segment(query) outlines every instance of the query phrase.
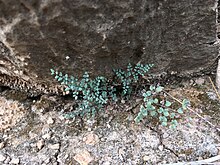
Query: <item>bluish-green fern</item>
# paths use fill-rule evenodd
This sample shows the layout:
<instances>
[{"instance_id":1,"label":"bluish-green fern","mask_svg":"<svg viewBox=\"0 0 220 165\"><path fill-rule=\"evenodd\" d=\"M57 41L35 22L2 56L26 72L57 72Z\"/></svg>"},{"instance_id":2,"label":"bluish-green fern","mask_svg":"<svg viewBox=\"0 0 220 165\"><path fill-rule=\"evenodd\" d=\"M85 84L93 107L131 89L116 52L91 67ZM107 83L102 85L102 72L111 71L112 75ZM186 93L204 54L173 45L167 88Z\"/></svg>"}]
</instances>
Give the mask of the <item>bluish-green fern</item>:
<instances>
[{"instance_id":1,"label":"bluish-green fern","mask_svg":"<svg viewBox=\"0 0 220 165\"><path fill-rule=\"evenodd\" d=\"M64 74L53 69L51 69L51 73L55 78L60 83L65 86L65 91L70 93L76 101L77 105L74 111L65 115L68 118L72 118L79 115L80 116L90 115L95 116L96 112L100 110L104 109L105 105L112 101L117 101L117 95L123 96L125 97L130 96L133 91L133 86L142 77L153 67L153 64L149 64L145 65L141 64L134 65L128 64L126 70L119 69L113 70L116 78L111 81L101 75L93 79L89 75L87 72L84 73L81 79L79 79L73 76L69 76L68 74ZM189 105L189 100L184 99L181 106L176 110L172 109L172 104L167 98L164 94L162 86L155 86L151 85L147 91L143 93L143 101L144 103L140 106L140 110L135 120L137 123L141 121L146 117L151 118L156 118L161 125L166 126L169 124L171 128L175 128L178 123L176 119L176 114L182 114ZM123 90L117 90L119 85Z\"/></svg>"},{"instance_id":2,"label":"bluish-green fern","mask_svg":"<svg viewBox=\"0 0 220 165\"><path fill-rule=\"evenodd\" d=\"M77 115L83 116L86 114L92 114L93 117L98 110L102 110L107 103L113 101L117 101L117 97L116 93L118 93L116 86L115 87L116 82L113 82L104 77L99 76L94 79L90 78L89 73L85 72L81 79L79 79L73 76L69 76L68 74L64 74L53 69L51 69L51 74L56 77L54 78L59 82L66 87L64 90L70 92L77 103L76 110L66 115L66 117L73 117ZM148 72L153 65L152 64L146 65L138 64L133 67L129 64L126 71L119 69L114 71L115 74L120 87L121 85L123 89L122 94L124 96L132 94L132 84L138 81L139 78Z\"/></svg>"},{"instance_id":3,"label":"bluish-green fern","mask_svg":"<svg viewBox=\"0 0 220 165\"><path fill-rule=\"evenodd\" d=\"M158 119L159 123L161 123L162 126L167 126L169 123L170 127L171 128L175 129L178 123L176 119L176 114L183 114L184 110L186 110L190 103L188 100L184 99L182 102L181 106L176 110L172 108L172 102L171 102L166 98L168 97L164 97L163 89L165 89L161 86L155 86L151 85L148 91L147 91L143 93L144 101L143 99L144 102L145 103L140 106L140 110L136 118L135 119L136 122L139 122L148 116L148 120L149 118L153 118Z\"/></svg>"},{"instance_id":4,"label":"bluish-green fern","mask_svg":"<svg viewBox=\"0 0 220 165\"><path fill-rule=\"evenodd\" d=\"M122 94L123 96L130 95L132 92L132 85L135 83L149 71L154 65L152 64L148 64L144 65L139 63L134 66L133 66L129 63L126 70L125 71L121 69L113 70L116 76L116 78L122 86L123 92L122 90Z\"/></svg>"},{"instance_id":5,"label":"bluish-green fern","mask_svg":"<svg viewBox=\"0 0 220 165\"><path fill-rule=\"evenodd\" d=\"M112 97L112 99L116 99L116 95L114 91L116 89L112 88L109 88L108 85L109 81L104 77L99 76L92 80L87 72L85 72L81 80L80 80L72 76L70 76L66 74L65 75L61 72L56 71L52 69L51 70L51 74L54 75L56 80L60 82L61 82L62 85L65 85L65 91L69 91L72 95L74 99L78 102L78 105L75 111L65 116L68 117L73 117L77 115L83 116L86 114L92 114L93 117L98 109L99 110L103 108L103 106L107 104L108 100Z\"/></svg>"}]
</instances>

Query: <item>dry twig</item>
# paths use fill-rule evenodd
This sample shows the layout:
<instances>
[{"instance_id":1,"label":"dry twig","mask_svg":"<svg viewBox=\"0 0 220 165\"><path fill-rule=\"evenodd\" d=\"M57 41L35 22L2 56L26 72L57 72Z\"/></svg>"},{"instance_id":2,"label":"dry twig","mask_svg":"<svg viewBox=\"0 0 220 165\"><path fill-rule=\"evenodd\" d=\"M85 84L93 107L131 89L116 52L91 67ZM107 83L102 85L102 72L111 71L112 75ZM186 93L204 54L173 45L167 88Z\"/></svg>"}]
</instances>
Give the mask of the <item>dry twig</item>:
<instances>
[{"instance_id":1,"label":"dry twig","mask_svg":"<svg viewBox=\"0 0 220 165\"><path fill-rule=\"evenodd\" d=\"M216 165L220 165L220 163L215 161L219 161L220 159L220 155L216 155L218 156L214 156L214 157L203 160L188 162L181 162L177 163L165 164L168 165L213 165L211 164ZM213 163L214 162L216 163Z\"/></svg>"},{"instance_id":2,"label":"dry twig","mask_svg":"<svg viewBox=\"0 0 220 165\"><path fill-rule=\"evenodd\" d=\"M210 83L211 81L212 86L216 93L220 101L220 96L211 78L209 76Z\"/></svg>"},{"instance_id":3,"label":"dry twig","mask_svg":"<svg viewBox=\"0 0 220 165\"><path fill-rule=\"evenodd\" d=\"M193 108L188 107L186 108L195 114L200 118L202 119L210 125L215 128L216 128L216 126L207 120L199 114L192 109ZM173 96L167 92L164 92L171 97L171 98L175 100L179 103L182 104L182 102L178 99ZM218 128L217 129L219 132Z\"/></svg>"}]
</instances>

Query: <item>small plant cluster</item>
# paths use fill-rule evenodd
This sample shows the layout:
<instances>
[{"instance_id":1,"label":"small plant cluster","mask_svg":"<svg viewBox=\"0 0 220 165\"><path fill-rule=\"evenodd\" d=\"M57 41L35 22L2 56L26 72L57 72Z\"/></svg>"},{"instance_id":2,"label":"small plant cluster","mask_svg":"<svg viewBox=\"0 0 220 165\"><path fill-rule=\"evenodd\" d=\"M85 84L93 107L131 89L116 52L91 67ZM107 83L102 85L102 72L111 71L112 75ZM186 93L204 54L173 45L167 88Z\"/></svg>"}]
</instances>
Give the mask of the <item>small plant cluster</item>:
<instances>
[{"instance_id":1,"label":"small plant cluster","mask_svg":"<svg viewBox=\"0 0 220 165\"><path fill-rule=\"evenodd\" d=\"M153 64L148 64L144 65L139 63L134 67L129 63L126 71L124 71L121 69L113 70L114 74L115 73L117 81L122 85L122 90L123 88L122 94L123 96L130 95L132 92L132 84L137 83L141 76L142 78L153 66Z\"/></svg>"},{"instance_id":2,"label":"small plant cluster","mask_svg":"<svg viewBox=\"0 0 220 165\"><path fill-rule=\"evenodd\" d=\"M177 113L179 114L183 114L184 110L186 110L189 105L190 104L188 100L184 99L182 102L181 106L177 108L177 110L172 109L172 103L168 100L166 95L163 91L164 88L161 86L155 86L151 85L148 91L147 91L143 93L144 101L144 105L143 103L140 107L140 110L137 117L135 119L136 122L140 122L144 118L148 116L158 119L162 126L167 126L169 121L170 125L169 128L175 129L178 123L176 119Z\"/></svg>"},{"instance_id":3,"label":"small plant cluster","mask_svg":"<svg viewBox=\"0 0 220 165\"><path fill-rule=\"evenodd\" d=\"M81 80L78 79L73 76L69 76L68 74L64 74L53 69L50 70L52 75L54 75L56 80L66 87L65 91L69 91L78 104L75 111L66 115L66 117L70 118L74 117L78 115L82 116L92 114L93 117L98 110L102 110L107 103L111 101L117 101L117 97L116 92L117 94L116 86L122 86L122 96L129 96L132 92L132 83L137 82L141 76L143 76L153 65L151 64L147 65L137 64L133 68L131 64L128 64L126 72L120 69L116 70L113 70L116 76L116 81L110 84L110 80L104 77L99 76L94 79L90 78L89 73L85 72Z\"/></svg>"},{"instance_id":4,"label":"small plant cluster","mask_svg":"<svg viewBox=\"0 0 220 165\"><path fill-rule=\"evenodd\" d=\"M72 112L65 115L65 117L70 118L77 116L91 115L94 117L98 110L102 110L109 102L118 100L118 96L126 97L127 98L131 95L133 91L132 87L136 83L153 67L153 64L149 64L145 65L141 64L137 64L133 66L129 63L126 70L118 69L113 71L115 75L112 81L111 81L104 77L99 76L94 79L90 78L89 73L85 72L81 79L78 79L73 76L69 76L68 74L64 74L53 69L51 69L51 74L56 77L54 78L59 82L66 87L64 90L70 92L77 103L76 109ZM189 100L183 100L182 105L176 111L172 109L172 103L168 100L163 91L163 87L158 85L156 86L151 85L148 91L144 92L143 95L144 99L143 100L144 103L140 106L140 110L136 118L135 117L135 122L139 123L141 121L146 117L152 118L156 118L161 125L166 126L170 123L170 128L176 128L177 125L176 114L182 114L185 109L189 106ZM120 92L118 89L118 85L122 89Z\"/></svg>"},{"instance_id":5,"label":"small plant cluster","mask_svg":"<svg viewBox=\"0 0 220 165\"><path fill-rule=\"evenodd\" d=\"M66 115L66 117L70 118L74 117L78 115L83 116L87 113L87 115L92 114L92 116L95 116L96 111L103 108L104 104L105 106L111 97L112 100L116 100L116 96L115 89L114 87L111 88L107 86L109 82L105 77L99 76L92 80L87 72L85 72L81 80L78 79L72 76L70 76L66 74L65 75L61 72L56 71L52 69L51 70L51 75L55 75L55 79L60 82L61 82L61 84L66 86L65 90L67 93L67 91L71 92L73 98L77 101L78 105L75 111Z\"/></svg>"}]
</instances>

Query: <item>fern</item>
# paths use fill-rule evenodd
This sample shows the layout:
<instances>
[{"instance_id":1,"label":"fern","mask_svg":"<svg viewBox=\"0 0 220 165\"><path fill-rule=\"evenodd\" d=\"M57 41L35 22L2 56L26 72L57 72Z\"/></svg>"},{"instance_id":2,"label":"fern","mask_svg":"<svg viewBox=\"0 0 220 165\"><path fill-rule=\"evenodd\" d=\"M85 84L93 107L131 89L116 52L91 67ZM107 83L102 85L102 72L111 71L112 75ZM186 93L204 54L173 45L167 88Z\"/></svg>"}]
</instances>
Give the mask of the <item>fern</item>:
<instances>
[{"instance_id":1,"label":"fern","mask_svg":"<svg viewBox=\"0 0 220 165\"><path fill-rule=\"evenodd\" d=\"M51 69L51 73L55 78L60 83L65 86L65 91L70 93L75 100L77 104L76 109L72 112L65 115L65 117L70 118L77 116L82 116L82 117L86 115L94 117L99 110L103 110L106 105L110 102L119 100L118 99L116 94L121 95L125 97L130 96L133 90L132 86L140 80L153 66L153 64L146 64L148 65L138 64L134 66L128 63L126 70L118 69L113 71L115 75L113 81L111 81L101 75L93 79L89 77L91 76L86 72L84 73L81 79L79 79L73 76L69 76L68 74L64 74L53 69ZM151 119L152 118L157 119L158 123L164 126L170 126L170 128L176 128L178 123L176 119L177 114L182 115L185 109L187 109L189 105L189 101L185 99L177 110L174 110L172 104L167 98L163 92L164 88L158 85L156 86L151 85L148 90L143 93L143 103L140 107L140 110L138 114L135 119L135 122L139 123L145 118ZM122 87L122 91L117 89L118 86Z\"/></svg>"},{"instance_id":2,"label":"fern","mask_svg":"<svg viewBox=\"0 0 220 165\"><path fill-rule=\"evenodd\" d=\"M78 105L75 111L70 114L66 115L66 117L74 117L77 115L83 116L86 114L92 114L92 116L94 116L97 110L102 109L104 105L108 102L109 98L112 97L112 99L115 99L115 95L114 88L108 88L108 85L109 81L104 77L99 76L92 80L87 72L85 72L80 81L76 78L72 76L70 76L66 74L65 75L61 72L56 71L52 69L51 70L51 74L55 76L55 79L61 83L62 84L66 86L65 91L69 91L72 95L75 100L78 101Z\"/></svg>"},{"instance_id":3,"label":"fern","mask_svg":"<svg viewBox=\"0 0 220 165\"><path fill-rule=\"evenodd\" d=\"M80 80L72 76L67 75L69 74L64 74L53 69L50 69L51 73L55 78L59 82L66 87L64 90L70 92L77 103L77 106L74 112L72 112L64 116L71 118L78 116L90 115L95 116L98 110L102 110L106 104L112 101L118 101L116 93L118 92L116 86L115 87L116 82L110 82L107 78L100 76L96 77L95 79L91 79L88 73L86 71ZM132 84L138 81L140 77L145 75L149 70L153 65L153 64L144 65L140 64L135 65L133 68L131 64L128 64L126 71L120 69L116 70L113 70L116 76L116 80L123 89L122 94L124 96L132 94Z\"/></svg>"},{"instance_id":4,"label":"fern","mask_svg":"<svg viewBox=\"0 0 220 165\"><path fill-rule=\"evenodd\" d=\"M153 67L153 64L149 64L145 65L141 64L138 64L135 66L134 67L129 63L127 67L126 71L124 71L121 69L113 70L114 74L115 73L117 81L122 85L122 90L123 88L122 95L123 96L130 95L132 91L132 84L137 83L138 80L146 74L149 70L149 69Z\"/></svg>"},{"instance_id":5,"label":"fern","mask_svg":"<svg viewBox=\"0 0 220 165\"><path fill-rule=\"evenodd\" d=\"M149 116L152 118L155 118L159 120L159 123L163 126L167 126L169 121L170 123L170 128L175 129L178 123L176 119L176 114L183 114L184 112L188 107L190 103L188 100L184 99L180 107L176 110L172 109L172 103L166 98L168 97L164 97L163 89L165 89L161 86L155 86L151 85L148 91L147 91L143 93L144 101L144 105L143 103L140 107L140 110L135 120L138 123L146 117Z\"/></svg>"}]
</instances>

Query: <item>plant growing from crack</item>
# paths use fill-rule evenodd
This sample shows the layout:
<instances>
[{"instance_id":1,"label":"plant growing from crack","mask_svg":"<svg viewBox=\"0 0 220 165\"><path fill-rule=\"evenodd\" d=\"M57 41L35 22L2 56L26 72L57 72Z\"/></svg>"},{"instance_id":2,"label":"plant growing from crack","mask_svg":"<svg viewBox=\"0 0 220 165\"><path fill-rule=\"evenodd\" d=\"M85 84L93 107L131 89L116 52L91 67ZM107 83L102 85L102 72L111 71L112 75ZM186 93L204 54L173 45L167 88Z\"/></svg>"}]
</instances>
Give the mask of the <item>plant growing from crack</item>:
<instances>
[{"instance_id":1,"label":"plant growing from crack","mask_svg":"<svg viewBox=\"0 0 220 165\"><path fill-rule=\"evenodd\" d=\"M157 121L163 126L168 126L168 122L170 128L175 129L178 123L176 119L177 114L181 115L182 114L184 113L184 109L185 110L189 107L190 103L187 99L185 99L182 101L180 106L175 110L172 107L172 102L171 102L166 98L168 98L164 92L163 91L164 88L161 86L155 86L151 85L148 91L144 92L143 95L144 98L143 99L144 103L140 106L140 110L135 120L138 123L147 117L151 118L155 118L159 120Z\"/></svg>"},{"instance_id":2,"label":"plant growing from crack","mask_svg":"<svg viewBox=\"0 0 220 165\"><path fill-rule=\"evenodd\" d=\"M75 100L76 100L77 104L75 111L64 116L71 118L77 116L77 115L84 116L85 114L95 116L96 112L103 109L105 105L112 101L117 101L118 99L116 94L120 92L117 91L117 87L120 86L122 87L122 96L130 96L132 92L132 84L136 82L153 66L152 64L146 65L138 64L133 67L131 64L128 64L126 72L120 69L116 70L113 70L115 74L116 80L115 82L111 81L104 77L99 76L94 79L90 78L89 74L86 71L80 80L74 77L75 76L70 76L61 72L56 71L53 69L50 70L52 75L54 75L56 80L66 87L65 90L70 92Z\"/></svg>"},{"instance_id":3,"label":"plant growing from crack","mask_svg":"<svg viewBox=\"0 0 220 165\"><path fill-rule=\"evenodd\" d=\"M130 96L133 90L132 87L133 84L138 82L138 80L146 74L154 65L155 64L148 64L144 65L139 63L135 66L134 67L129 63L126 70L118 69L113 69L114 74L115 72L116 81L123 86L122 87L122 96Z\"/></svg>"},{"instance_id":4,"label":"plant growing from crack","mask_svg":"<svg viewBox=\"0 0 220 165\"><path fill-rule=\"evenodd\" d=\"M87 72L84 73L81 79L76 78L55 70L51 68L51 74L54 75L56 80L65 86L65 91L71 93L77 104L77 105L74 111L65 115L66 118L72 118L76 116L82 116L82 117L86 115L94 117L97 112L104 109L107 104L114 101L114 102L118 100L118 95L128 98L134 91L132 86L140 80L153 66L153 64L149 64L145 65L141 64L137 64L133 66L129 63L126 70L119 69L113 70L115 79L114 77L111 81L103 76L99 76L93 79L89 75ZM149 118L156 118L161 125L166 126L169 124L170 128L176 128L177 125L176 114L183 114L183 112L189 105L189 100L183 100L180 107L176 111L172 109L172 104L167 98L162 86L155 86L151 85L147 91L143 93L143 99L144 103L140 107L140 111L134 121L138 123L147 117Z\"/></svg>"},{"instance_id":5,"label":"plant growing from crack","mask_svg":"<svg viewBox=\"0 0 220 165\"><path fill-rule=\"evenodd\" d=\"M99 110L103 109L104 105L106 105L110 99L114 100L118 99L116 97L115 88L113 87L109 87L109 81L105 77L99 76L94 79L90 78L89 73L85 72L81 80L78 79L73 76L70 76L66 74L65 75L61 72L56 71L52 69L51 70L51 74L54 75L56 80L66 87L65 89L66 93L67 91L71 93L73 98L74 98L78 106L76 107L75 111L65 115L65 117L70 118L72 118L78 115L83 116L86 114L89 115L95 116L96 112Z\"/></svg>"}]
</instances>

